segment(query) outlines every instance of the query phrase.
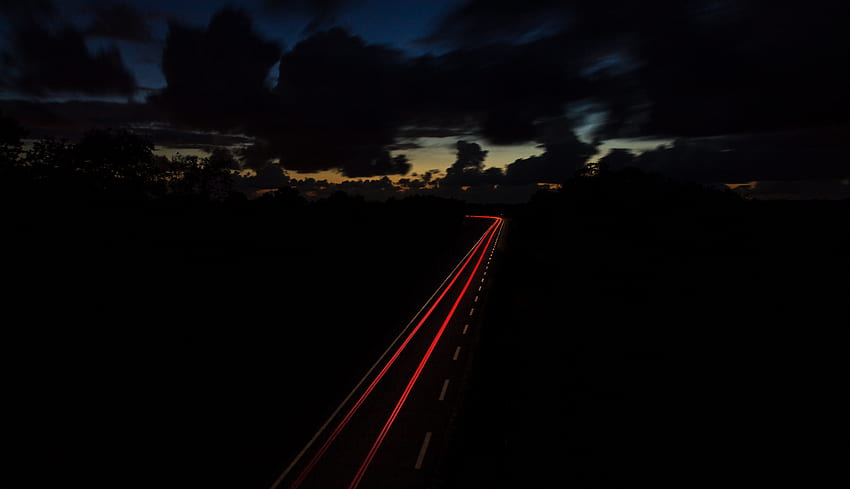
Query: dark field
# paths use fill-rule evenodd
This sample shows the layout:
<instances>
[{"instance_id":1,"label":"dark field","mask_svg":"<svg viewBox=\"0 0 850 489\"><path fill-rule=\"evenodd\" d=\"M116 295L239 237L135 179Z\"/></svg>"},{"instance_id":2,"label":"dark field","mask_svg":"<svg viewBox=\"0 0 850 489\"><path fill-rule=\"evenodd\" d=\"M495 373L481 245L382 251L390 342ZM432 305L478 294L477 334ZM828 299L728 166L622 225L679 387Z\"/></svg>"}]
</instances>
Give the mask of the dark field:
<instances>
[{"instance_id":1,"label":"dark field","mask_svg":"<svg viewBox=\"0 0 850 489\"><path fill-rule=\"evenodd\" d=\"M837 466L839 400L846 368L844 333L848 325L848 202L768 202L594 204L542 195L526 206L478 208L429 198L371 204L342 196L320 205L258 204L185 206L150 203L120 207L31 209L7 215L3 348L2 489L57 487L93 488L191 487L265 489L456 263L482 228L463 219L464 213L504 213L508 220L493 271L493 288L485 305L480 345L446 469L435 482L441 487L541 487L645 484L676 487L734 482L818 483Z\"/></svg>"},{"instance_id":2,"label":"dark field","mask_svg":"<svg viewBox=\"0 0 850 489\"><path fill-rule=\"evenodd\" d=\"M846 381L846 333L850 320L848 202L741 202L718 206L682 205L673 207L636 203L603 205L552 200L519 209L506 226L503 259L486 312L482 346L452 470L446 476L446 487L585 487L638 485L681 487L735 483L821 485L837 474L839 455L842 386Z\"/></svg>"},{"instance_id":3,"label":"dark field","mask_svg":"<svg viewBox=\"0 0 850 489\"><path fill-rule=\"evenodd\" d=\"M256 203L193 206L160 204L42 209L9 216L7 227L4 307L6 314L2 336L3 396L1 488L79 487L83 488L206 487L266 489L424 302L483 230L481 223L464 219L462 204L424 199L375 205L342 196L310 207Z\"/></svg>"}]
</instances>

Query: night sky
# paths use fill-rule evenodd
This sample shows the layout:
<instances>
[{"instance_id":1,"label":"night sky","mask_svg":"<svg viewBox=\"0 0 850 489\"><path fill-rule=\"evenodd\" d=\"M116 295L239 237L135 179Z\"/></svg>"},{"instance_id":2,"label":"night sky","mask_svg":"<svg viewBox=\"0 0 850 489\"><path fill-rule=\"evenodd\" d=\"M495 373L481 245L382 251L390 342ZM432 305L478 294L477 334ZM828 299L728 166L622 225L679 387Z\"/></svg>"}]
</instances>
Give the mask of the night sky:
<instances>
[{"instance_id":1,"label":"night sky","mask_svg":"<svg viewBox=\"0 0 850 489\"><path fill-rule=\"evenodd\" d=\"M126 127L153 138L160 154L207 152L216 147L229 147L240 159L253 188L276 188L282 180L297 183L302 191L337 185L379 196L401 191L444 192L461 189L479 199L521 199L540 184L559 184L587 162L602 159L613 169L631 165L672 177L717 186L730 186L755 197L840 198L850 196L850 67L850 5L842 0L752 1L497 0L260 0L244 2L169 0L92 1L2 0L0 110L22 122L32 136L75 137L91 127Z\"/></svg>"}]
</instances>

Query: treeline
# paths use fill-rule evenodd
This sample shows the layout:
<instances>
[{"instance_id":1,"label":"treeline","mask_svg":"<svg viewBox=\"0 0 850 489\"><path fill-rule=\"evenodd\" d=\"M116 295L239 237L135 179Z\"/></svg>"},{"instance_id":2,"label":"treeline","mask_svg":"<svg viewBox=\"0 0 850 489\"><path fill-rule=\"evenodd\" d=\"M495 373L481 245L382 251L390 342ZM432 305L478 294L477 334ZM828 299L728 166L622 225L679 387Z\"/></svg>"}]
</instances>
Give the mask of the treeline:
<instances>
[{"instance_id":1,"label":"treeline","mask_svg":"<svg viewBox=\"0 0 850 489\"><path fill-rule=\"evenodd\" d=\"M624 486L643 480L665 487L677 487L694 477L717 482L743 474L761 480L765 476L807 484L820 475L819 467L833 456L830 448L819 449L815 438L841 417L833 393L838 379L842 325L848 324L847 283L850 234L847 219L850 201L764 201L744 199L732 192L669 179L632 168L613 170L592 167L567 181L559 191L538 193L529 204L513 208L500 244L504 250L492 269L494 280L485 304L485 321L465 409L461 414L445 488L547 487L552 479L575 487ZM513 395L505 396L505 386L517 386ZM538 446L553 446L545 451L526 449ZM789 470L769 471L778 464Z\"/></svg>"},{"instance_id":2,"label":"treeline","mask_svg":"<svg viewBox=\"0 0 850 489\"><path fill-rule=\"evenodd\" d=\"M206 157L177 154L171 158L154 154L154 143L149 139L126 130L94 129L87 132L76 142L45 137L26 143L27 132L16 120L0 115L0 183L4 199L34 201L139 201L166 198L185 198L220 201L235 196L233 171L239 169L239 164L230 151L219 148Z\"/></svg>"}]
</instances>

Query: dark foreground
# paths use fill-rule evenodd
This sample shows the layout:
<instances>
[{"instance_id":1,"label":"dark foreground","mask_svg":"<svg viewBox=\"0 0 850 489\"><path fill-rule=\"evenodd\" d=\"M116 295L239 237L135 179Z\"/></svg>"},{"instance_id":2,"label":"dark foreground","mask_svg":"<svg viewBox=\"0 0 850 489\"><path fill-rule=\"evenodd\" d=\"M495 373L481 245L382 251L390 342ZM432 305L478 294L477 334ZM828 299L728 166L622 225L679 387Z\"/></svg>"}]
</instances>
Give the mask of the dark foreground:
<instances>
[{"instance_id":1,"label":"dark foreground","mask_svg":"<svg viewBox=\"0 0 850 489\"><path fill-rule=\"evenodd\" d=\"M480 225L470 225L458 203L425 199L377 205L340 197L311 206L272 202L186 205L178 203L22 208L6 214L4 317L0 343L3 409L0 421L0 485L3 489L82 488L267 488L427 298L481 232Z\"/></svg>"},{"instance_id":2,"label":"dark foreground","mask_svg":"<svg viewBox=\"0 0 850 489\"><path fill-rule=\"evenodd\" d=\"M479 360L454 460L443 487L466 488L635 486L690 487L703 485L784 483L819 486L839 474L843 388L847 372L846 333L850 320L848 202L738 202L720 206L602 205L574 202L539 201L515 214L506 227L504 260L489 303Z\"/></svg>"},{"instance_id":3,"label":"dark foreground","mask_svg":"<svg viewBox=\"0 0 850 489\"><path fill-rule=\"evenodd\" d=\"M732 202L715 205L594 204L543 199L512 209L468 209L455 203L432 201L371 206L343 199L309 211L283 206L211 208L36 209L8 213L2 348L3 412L0 439L0 488L220 488L265 489L438 284L477 230L464 225L464 212L504 212L508 220L483 313L480 343L448 465L434 481L442 488L589 486L647 483L665 487L736 482L820 483L838 467L838 421L846 366L843 336L848 324L848 202Z\"/></svg>"}]
</instances>

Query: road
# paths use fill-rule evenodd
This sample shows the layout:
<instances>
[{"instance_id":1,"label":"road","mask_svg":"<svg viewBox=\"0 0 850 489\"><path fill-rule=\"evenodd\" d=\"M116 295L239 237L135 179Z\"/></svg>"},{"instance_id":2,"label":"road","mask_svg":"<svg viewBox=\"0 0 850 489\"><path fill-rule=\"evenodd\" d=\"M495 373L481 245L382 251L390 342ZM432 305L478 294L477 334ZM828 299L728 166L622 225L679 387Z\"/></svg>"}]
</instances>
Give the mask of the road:
<instances>
[{"instance_id":1,"label":"road","mask_svg":"<svg viewBox=\"0 0 850 489\"><path fill-rule=\"evenodd\" d=\"M431 487L439 465L440 456L448 443L452 420L459 398L473 345L474 329L480 326L478 319L489 282L488 272L500 234L503 220L494 216L466 216L471 219L488 219L492 222L480 238L371 368L272 485L270 489L359 489L401 487L412 489Z\"/></svg>"}]
</instances>

